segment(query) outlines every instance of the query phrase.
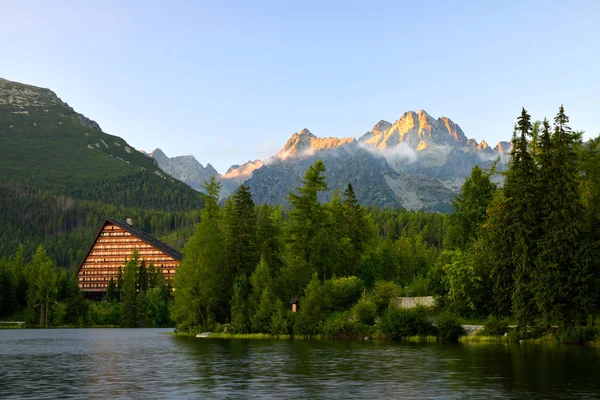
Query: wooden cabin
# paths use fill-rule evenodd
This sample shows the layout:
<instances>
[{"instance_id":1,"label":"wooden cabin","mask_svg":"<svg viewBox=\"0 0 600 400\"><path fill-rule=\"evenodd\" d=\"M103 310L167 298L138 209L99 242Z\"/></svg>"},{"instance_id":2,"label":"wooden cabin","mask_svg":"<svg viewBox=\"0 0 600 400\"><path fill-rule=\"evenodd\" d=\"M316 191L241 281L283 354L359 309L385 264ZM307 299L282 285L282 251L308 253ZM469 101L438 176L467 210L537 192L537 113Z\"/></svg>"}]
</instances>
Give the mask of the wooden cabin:
<instances>
[{"instance_id":1,"label":"wooden cabin","mask_svg":"<svg viewBox=\"0 0 600 400\"><path fill-rule=\"evenodd\" d=\"M298 297L295 297L290 300L291 311L295 313L296 312L298 312L299 308L299 302L300 304Z\"/></svg>"},{"instance_id":2,"label":"wooden cabin","mask_svg":"<svg viewBox=\"0 0 600 400\"><path fill-rule=\"evenodd\" d=\"M104 297L111 278L112 277L116 284L119 267L124 268L126 260L131 258L133 251L137 250L140 260L144 260L148 267L152 262L155 268L161 270L165 279L171 279L180 263L183 255L176 250L154 238L145 232L134 227L131 220L124 221L113 219L106 219L96 234L92 243L78 269L78 278L79 286L88 298L100 299Z\"/></svg>"}]
</instances>

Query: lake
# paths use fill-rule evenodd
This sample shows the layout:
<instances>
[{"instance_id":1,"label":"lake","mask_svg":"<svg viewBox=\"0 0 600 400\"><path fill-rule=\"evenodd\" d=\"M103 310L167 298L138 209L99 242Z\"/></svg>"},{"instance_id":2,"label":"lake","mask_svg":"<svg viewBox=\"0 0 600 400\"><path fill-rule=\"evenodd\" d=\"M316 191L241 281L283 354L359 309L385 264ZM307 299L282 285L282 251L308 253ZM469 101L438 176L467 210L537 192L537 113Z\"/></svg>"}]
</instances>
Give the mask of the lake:
<instances>
[{"instance_id":1,"label":"lake","mask_svg":"<svg viewBox=\"0 0 600 400\"><path fill-rule=\"evenodd\" d=\"M600 398L600 349L592 347L525 345L469 344L460 345L422 344L364 341L256 340L229 340L176 337L167 334L172 329L72 329L30 330L0 330L0 398L7 398L262 398L336 398L341 399L400 398L423 399L503 398L583 399Z\"/></svg>"}]
</instances>

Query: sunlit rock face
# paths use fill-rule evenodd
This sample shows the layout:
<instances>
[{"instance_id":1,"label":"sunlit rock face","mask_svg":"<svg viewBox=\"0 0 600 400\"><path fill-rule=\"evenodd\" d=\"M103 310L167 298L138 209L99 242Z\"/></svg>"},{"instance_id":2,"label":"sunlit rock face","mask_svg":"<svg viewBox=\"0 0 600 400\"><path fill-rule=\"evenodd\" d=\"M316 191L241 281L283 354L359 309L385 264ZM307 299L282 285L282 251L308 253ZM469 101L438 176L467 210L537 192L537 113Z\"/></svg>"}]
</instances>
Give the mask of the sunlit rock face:
<instances>
[{"instance_id":1,"label":"sunlit rock face","mask_svg":"<svg viewBox=\"0 0 600 400\"><path fill-rule=\"evenodd\" d=\"M500 153L506 154L510 153L510 152L512 148L512 142L508 141L501 141L494 147L494 151L496 151Z\"/></svg>"},{"instance_id":2,"label":"sunlit rock face","mask_svg":"<svg viewBox=\"0 0 600 400\"><path fill-rule=\"evenodd\" d=\"M307 129L305 128L298 133L294 133L281 150L277 153L277 158L284 160L289 158L309 156L320 150L334 149L345 144L357 142L354 138L343 138L341 139L332 137L322 138L318 138Z\"/></svg>"},{"instance_id":3,"label":"sunlit rock face","mask_svg":"<svg viewBox=\"0 0 600 400\"><path fill-rule=\"evenodd\" d=\"M424 110L417 111L419 112L409 111L403 114L400 119L393 124L382 120L375 125L372 130L368 132L359 139L359 142L381 149L387 149L398 146L403 143L416 150L422 150L428 148L432 145L470 146L477 147L477 143L470 144L460 127L447 117L441 117L436 120Z\"/></svg>"}]
</instances>

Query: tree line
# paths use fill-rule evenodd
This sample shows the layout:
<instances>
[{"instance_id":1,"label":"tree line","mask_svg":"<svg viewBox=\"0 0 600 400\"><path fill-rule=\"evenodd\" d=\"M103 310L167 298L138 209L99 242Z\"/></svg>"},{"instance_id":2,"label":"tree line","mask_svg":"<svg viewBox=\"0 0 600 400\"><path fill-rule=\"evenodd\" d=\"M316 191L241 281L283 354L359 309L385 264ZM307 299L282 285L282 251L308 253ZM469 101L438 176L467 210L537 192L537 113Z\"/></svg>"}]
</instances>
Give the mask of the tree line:
<instances>
[{"instance_id":1,"label":"tree line","mask_svg":"<svg viewBox=\"0 0 600 400\"><path fill-rule=\"evenodd\" d=\"M299 187L288 195L291 208L254 206L249 187L242 185L222 208L218 202L219 183L213 179L206 183L205 206L195 232L183 249L184 259L175 276L175 299L172 316L179 330L194 331L225 323L232 332L293 333L307 335L366 332L381 328L389 313L397 312L392 305L399 295L435 295L437 310L465 317L511 317L525 336L535 326L541 333L556 325L563 331L591 322L590 316L598 311L599 248L600 185L599 138L583 144L580 134L569 129L567 116L561 106L552 126L547 120L534 123L524 109L516 124L508 170L503 172L504 184L499 188L490 178L497 173L495 164L488 170L475 167L454 202L454 211L450 216L385 209L366 208L358 204L351 184L328 203L318 202L318 193L327 190L324 164L320 161L309 167ZM300 298L300 313L289 312L289 301L294 298Z\"/></svg>"}]
</instances>

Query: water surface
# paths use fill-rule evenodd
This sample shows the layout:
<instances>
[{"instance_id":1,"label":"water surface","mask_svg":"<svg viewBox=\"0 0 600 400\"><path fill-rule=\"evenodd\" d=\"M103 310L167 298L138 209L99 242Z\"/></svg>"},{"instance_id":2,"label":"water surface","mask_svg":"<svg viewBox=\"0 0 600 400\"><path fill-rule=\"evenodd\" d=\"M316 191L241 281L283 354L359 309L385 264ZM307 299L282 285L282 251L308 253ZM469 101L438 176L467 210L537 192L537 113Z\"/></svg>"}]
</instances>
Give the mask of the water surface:
<instances>
[{"instance_id":1,"label":"water surface","mask_svg":"<svg viewBox=\"0 0 600 400\"><path fill-rule=\"evenodd\" d=\"M396 398L428 399L497 398L584 399L600 398L600 349L591 347L472 344L465 345L411 344L365 341L251 340L228 340L185 338L168 335L169 329L110 329L22 330L0 330L0 397L5 398L335 398L343 399Z\"/></svg>"}]
</instances>

